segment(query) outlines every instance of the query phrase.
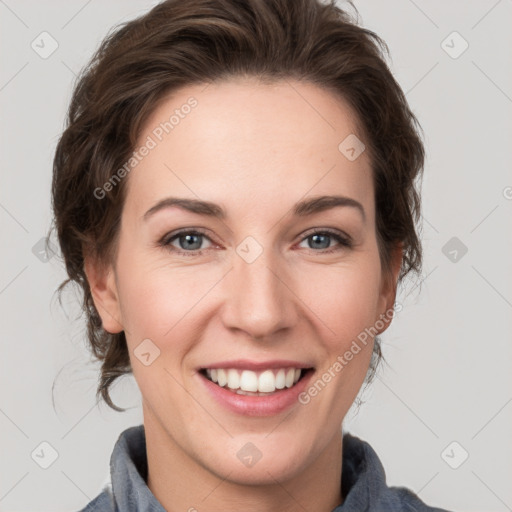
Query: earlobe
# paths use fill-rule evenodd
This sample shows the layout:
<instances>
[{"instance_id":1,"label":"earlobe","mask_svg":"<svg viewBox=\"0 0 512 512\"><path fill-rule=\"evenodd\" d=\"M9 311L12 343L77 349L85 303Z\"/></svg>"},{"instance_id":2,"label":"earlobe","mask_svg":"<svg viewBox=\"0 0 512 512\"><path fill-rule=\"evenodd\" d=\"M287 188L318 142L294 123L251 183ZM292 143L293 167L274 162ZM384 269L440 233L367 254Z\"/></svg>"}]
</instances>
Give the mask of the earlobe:
<instances>
[{"instance_id":1,"label":"earlobe","mask_svg":"<svg viewBox=\"0 0 512 512\"><path fill-rule=\"evenodd\" d=\"M95 306L102 320L102 326L108 332L113 334L121 332L123 329L120 306L114 272L111 265L106 266L91 258L85 258L84 268L87 278Z\"/></svg>"}]
</instances>

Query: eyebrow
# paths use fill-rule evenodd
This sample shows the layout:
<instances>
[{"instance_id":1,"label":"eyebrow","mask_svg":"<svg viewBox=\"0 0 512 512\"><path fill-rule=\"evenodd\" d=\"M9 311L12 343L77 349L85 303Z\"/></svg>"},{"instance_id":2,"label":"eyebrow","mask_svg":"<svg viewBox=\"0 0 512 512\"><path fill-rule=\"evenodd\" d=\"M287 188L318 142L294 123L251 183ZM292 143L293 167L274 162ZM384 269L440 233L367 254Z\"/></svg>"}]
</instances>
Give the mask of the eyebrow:
<instances>
[{"instance_id":1,"label":"eyebrow","mask_svg":"<svg viewBox=\"0 0 512 512\"><path fill-rule=\"evenodd\" d=\"M196 214L208 216L224 220L227 216L225 210L219 205L215 203L207 201L188 198L168 197L159 201L146 212L143 216L143 220L147 220L157 212L163 209L171 207L178 207ZM296 203L293 207L293 215L303 217L317 213L337 207L352 207L359 211L365 221L366 217L364 208L361 203L352 198L344 196L328 196L324 195L303 200Z\"/></svg>"}]
</instances>

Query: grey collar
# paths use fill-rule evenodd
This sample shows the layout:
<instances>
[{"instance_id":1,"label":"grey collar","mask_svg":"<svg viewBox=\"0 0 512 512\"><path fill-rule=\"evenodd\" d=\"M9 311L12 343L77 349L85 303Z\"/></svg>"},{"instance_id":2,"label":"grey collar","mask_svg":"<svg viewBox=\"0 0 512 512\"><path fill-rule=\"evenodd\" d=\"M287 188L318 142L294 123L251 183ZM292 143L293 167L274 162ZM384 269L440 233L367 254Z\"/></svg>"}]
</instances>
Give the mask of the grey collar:
<instances>
[{"instance_id":1,"label":"grey collar","mask_svg":"<svg viewBox=\"0 0 512 512\"><path fill-rule=\"evenodd\" d=\"M336 507L332 512L388 512L394 512L404 510L418 512L449 512L442 509L427 507L414 493L403 487L387 487L384 469L376 453L368 443L348 433L343 433L342 493L344 500L343 504ZM112 493L107 491L113 510L136 512L166 512L146 484L148 472L144 424L126 429L119 435L110 460Z\"/></svg>"}]
</instances>

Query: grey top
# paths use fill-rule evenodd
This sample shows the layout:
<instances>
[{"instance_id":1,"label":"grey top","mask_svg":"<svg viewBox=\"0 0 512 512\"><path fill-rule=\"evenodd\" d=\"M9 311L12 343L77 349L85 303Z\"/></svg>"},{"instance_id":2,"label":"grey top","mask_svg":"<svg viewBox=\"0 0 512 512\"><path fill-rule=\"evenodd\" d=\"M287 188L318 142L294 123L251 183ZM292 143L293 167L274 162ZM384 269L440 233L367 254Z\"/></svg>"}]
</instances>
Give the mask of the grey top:
<instances>
[{"instance_id":1,"label":"grey top","mask_svg":"<svg viewBox=\"0 0 512 512\"><path fill-rule=\"evenodd\" d=\"M342 490L344 503L336 507L332 512L397 512L401 511L422 512L449 512L444 509L429 507L413 492L403 487L388 487L386 483L385 471L376 453L368 443L348 433L343 433ZM110 460L111 484L107 484L96 498L79 512L167 512L146 485L147 471L146 442L144 424L126 429L121 433L116 443Z\"/></svg>"}]
</instances>

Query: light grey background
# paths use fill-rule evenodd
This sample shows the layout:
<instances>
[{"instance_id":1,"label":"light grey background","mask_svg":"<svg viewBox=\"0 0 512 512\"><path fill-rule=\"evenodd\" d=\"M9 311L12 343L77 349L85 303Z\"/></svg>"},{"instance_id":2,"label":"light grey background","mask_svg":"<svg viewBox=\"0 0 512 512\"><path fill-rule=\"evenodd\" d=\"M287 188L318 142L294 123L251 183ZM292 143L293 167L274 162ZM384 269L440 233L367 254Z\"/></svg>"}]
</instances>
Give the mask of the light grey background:
<instances>
[{"instance_id":1,"label":"light grey background","mask_svg":"<svg viewBox=\"0 0 512 512\"><path fill-rule=\"evenodd\" d=\"M512 345L511 341L512 283L511 265L512 161L512 1L355 0L363 25L383 37L392 51L390 65L424 129L428 156L423 184L425 267L421 288L412 284L397 298L404 308L383 338L383 350L390 367L383 367L358 414L347 417L346 429L368 441L382 458L389 484L409 487L429 504L459 511L512 511ZM92 362L86 349L83 320L79 318L78 297L70 290L64 297L62 310L53 293L65 275L57 256L44 263L32 252L50 225L51 160L62 127L75 76L112 25L132 18L152 8L156 1L70 1L0 0L0 101L2 118L0 213L2 240L0 279L1 342L0 429L0 511L70 511L79 509L98 494L108 478L110 453L117 438L125 428L142 423L139 391L132 376L121 380L114 389L114 401L131 410L120 414L94 402L98 365ZM45 60L30 47L45 30L58 42L58 49ZM52 456L46 440L59 455L49 469L41 469L33 452ZM470 47L455 59L466 40ZM470 457L456 469L449 467L459 465L466 451ZM468 248L463 256L460 243Z\"/></svg>"}]
</instances>

